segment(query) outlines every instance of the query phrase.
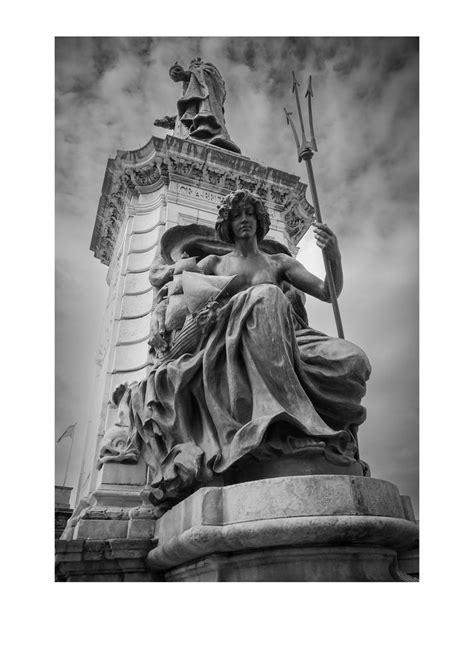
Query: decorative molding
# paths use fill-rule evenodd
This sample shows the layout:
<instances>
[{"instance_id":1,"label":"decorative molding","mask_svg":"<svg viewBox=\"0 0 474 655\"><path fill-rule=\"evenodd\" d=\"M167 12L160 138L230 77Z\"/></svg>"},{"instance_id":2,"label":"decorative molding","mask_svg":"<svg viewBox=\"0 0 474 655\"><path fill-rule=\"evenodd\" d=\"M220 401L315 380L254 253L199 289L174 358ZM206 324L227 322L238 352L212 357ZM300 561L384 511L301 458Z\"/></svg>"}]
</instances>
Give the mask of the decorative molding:
<instances>
[{"instance_id":1,"label":"decorative molding","mask_svg":"<svg viewBox=\"0 0 474 655\"><path fill-rule=\"evenodd\" d=\"M120 249L117 256L110 286L109 297L104 316L103 321L100 341L97 350L95 360L97 366L101 367L109 347L114 321L120 274L123 253L123 249Z\"/></svg>"},{"instance_id":2,"label":"decorative molding","mask_svg":"<svg viewBox=\"0 0 474 655\"><path fill-rule=\"evenodd\" d=\"M161 224L162 226L162 221L160 220L152 226L144 230L134 230L131 234L132 237L136 235L141 235L149 233L157 229Z\"/></svg>"},{"instance_id":3,"label":"decorative molding","mask_svg":"<svg viewBox=\"0 0 474 655\"><path fill-rule=\"evenodd\" d=\"M151 310L151 309L148 310L139 314L133 315L121 315L118 320L131 320L143 318L150 314Z\"/></svg>"},{"instance_id":4,"label":"decorative molding","mask_svg":"<svg viewBox=\"0 0 474 655\"><path fill-rule=\"evenodd\" d=\"M126 346L133 345L147 341L149 337L148 333L143 337L127 341L117 341L117 346Z\"/></svg>"},{"instance_id":5,"label":"decorative molding","mask_svg":"<svg viewBox=\"0 0 474 655\"><path fill-rule=\"evenodd\" d=\"M147 287L141 290L137 291L124 292L123 295L124 297L137 296L143 295L149 292L152 288L152 287L148 285Z\"/></svg>"},{"instance_id":6,"label":"decorative molding","mask_svg":"<svg viewBox=\"0 0 474 655\"><path fill-rule=\"evenodd\" d=\"M145 248L139 249L131 249L129 250L129 254L137 254L149 252L154 249L156 248L159 243L159 242L158 238L152 245Z\"/></svg>"},{"instance_id":7,"label":"decorative molding","mask_svg":"<svg viewBox=\"0 0 474 655\"><path fill-rule=\"evenodd\" d=\"M283 190L280 188L275 187L277 186L272 186L270 190L271 196L274 202L279 205L284 205L287 199L289 194L288 190Z\"/></svg>"},{"instance_id":8,"label":"decorative molding","mask_svg":"<svg viewBox=\"0 0 474 655\"><path fill-rule=\"evenodd\" d=\"M156 159L150 164L136 169L130 168L126 169L125 174L127 174L136 186L140 187L154 185L161 177L160 164Z\"/></svg>"},{"instance_id":9,"label":"decorative molding","mask_svg":"<svg viewBox=\"0 0 474 655\"><path fill-rule=\"evenodd\" d=\"M248 178L242 177L244 176L239 176L238 180L238 184L239 188L248 190L253 194L257 186L258 182L257 180L252 180Z\"/></svg>"},{"instance_id":10,"label":"decorative molding","mask_svg":"<svg viewBox=\"0 0 474 655\"><path fill-rule=\"evenodd\" d=\"M110 507L95 505L96 506L89 507L85 510L81 517L82 520L129 520L129 509L126 508Z\"/></svg>"},{"instance_id":11,"label":"decorative molding","mask_svg":"<svg viewBox=\"0 0 474 655\"><path fill-rule=\"evenodd\" d=\"M143 147L134 151L118 151L116 157L108 161L91 244L94 253L105 265L110 263L119 230L125 216L133 210L132 199L151 193L162 187L168 188L173 180L180 189L187 188L187 193L208 202L219 201L221 197L239 188L247 189L264 199L270 211L284 212L288 236L292 247L296 245L308 228L313 219L313 209L305 197L307 186L295 175L266 166L235 153L191 139L183 139L169 135L164 140L154 137ZM162 205L167 205L167 190L162 195Z\"/></svg>"},{"instance_id":12,"label":"decorative molding","mask_svg":"<svg viewBox=\"0 0 474 655\"><path fill-rule=\"evenodd\" d=\"M225 175L224 171L220 171L220 170L209 167L208 167L206 172L207 174L207 181L211 184L215 186L220 186L221 182Z\"/></svg>"},{"instance_id":13,"label":"decorative molding","mask_svg":"<svg viewBox=\"0 0 474 655\"><path fill-rule=\"evenodd\" d=\"M140 371L144 369L148 366L150 362L147 360L145 363L139 366L133 368L123 369L115 369L111 371L111 375L112 374L131 373Z\"/></svg>"}]
</instances>

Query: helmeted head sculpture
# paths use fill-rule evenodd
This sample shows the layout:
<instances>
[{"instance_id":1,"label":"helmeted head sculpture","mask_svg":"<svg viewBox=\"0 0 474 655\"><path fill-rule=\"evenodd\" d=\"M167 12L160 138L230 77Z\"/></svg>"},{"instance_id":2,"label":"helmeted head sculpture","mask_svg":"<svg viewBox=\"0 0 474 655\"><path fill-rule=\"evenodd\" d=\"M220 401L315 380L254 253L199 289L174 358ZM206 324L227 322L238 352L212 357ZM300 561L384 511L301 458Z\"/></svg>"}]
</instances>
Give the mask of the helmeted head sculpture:
<instances>
[{"instance_id":1,"label":"helmeted head sculpture","mask_svg":"<svg viewBox=\"0 0 474 655\"><path fill-rule=\"evenodd\" d=\"M233 210L250 205L253 207L257 223L257 229L256 234L258 242L262 241L268 232L270 227L270 219L268 211L264 203L260 197L247 190L240 189L231 193L226 196L218 207L218 216L215 227L217 233L221 240L228 242L233 243L234 239L231 227L231 219Z\"/></svg>"}]
</instances>

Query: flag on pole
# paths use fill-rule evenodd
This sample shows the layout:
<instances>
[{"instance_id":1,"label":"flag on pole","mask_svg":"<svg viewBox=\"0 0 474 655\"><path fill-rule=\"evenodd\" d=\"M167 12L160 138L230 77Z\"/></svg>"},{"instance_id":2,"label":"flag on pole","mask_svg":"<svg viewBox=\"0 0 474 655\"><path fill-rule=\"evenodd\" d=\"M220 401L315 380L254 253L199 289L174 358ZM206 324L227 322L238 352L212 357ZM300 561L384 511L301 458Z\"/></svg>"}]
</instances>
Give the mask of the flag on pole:
<instances>
[{"instance_id":1,"label":"flag on pole","mask_svg":"<svg viewBox=\"0 0 474 655\"><path fill-rule=\"evenodd\" d=\"M69 426L56 441L56 443L58 443L63 439L69 437L71 438L71 441L73 439L76 423L74 424Z\"/></svg>"}]
</instances>

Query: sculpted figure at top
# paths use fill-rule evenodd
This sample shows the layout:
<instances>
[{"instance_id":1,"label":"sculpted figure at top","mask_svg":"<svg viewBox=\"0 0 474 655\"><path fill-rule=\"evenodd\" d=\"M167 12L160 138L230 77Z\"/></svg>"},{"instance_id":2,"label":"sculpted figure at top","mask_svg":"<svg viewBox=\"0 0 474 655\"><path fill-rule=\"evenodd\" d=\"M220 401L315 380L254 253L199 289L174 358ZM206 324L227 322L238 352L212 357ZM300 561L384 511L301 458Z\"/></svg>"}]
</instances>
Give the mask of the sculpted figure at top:
<instances>
[{"instance_id":1,"label":"sculpted figure at top","mask_svg":"<svg viewBox=\"0 0 474 655\"><path fill-rule=\"evenodd\" d=\"M269 464L276 461L290 467L299 462L305 472L368 475L366 465L358 459L357 428L365 420L366 410L360 405L371 368L364 351L349 341L331 337L309 327L302 301L303 293L330 303L327 282L314 275L289 254L264 252L265 238L270 226L269 214L261 198L243 189L227 195L218 209L216 234L229 245L227 254L211 254L197 261L197 257L185 257L170 265L157 260L150 271L150 279L156 294L151 344L157 357L145 380L127 389L130 425L127 453L142 452L152 474L152 501L165 509L214 478L254 470L254 477L295 474L283 472L264 473ZM343 288L343 274L337 238L327 225L314 224L315 243L328 255L338 295Z\"/></svg>"},{"instance_id":2,"label":"sculpted figure at top","mask_svg":"<svg viewBox=\"0 0 474 655\"><path fill-rule=\"evenodd\" d=\"M204 62L200 57L192 60L187 71L176 62L170 69L169 73L171 78L174 82L182 82L182 94L177 103L178 115L172 117L168 116L155 120L155 125L174 130L174 134L182 138L190 137L240 154L240 149L230 138L225 125L224 112L224 105L226 93L224 80L216 67L212 63Z\"/></svg>"}]
</instances>

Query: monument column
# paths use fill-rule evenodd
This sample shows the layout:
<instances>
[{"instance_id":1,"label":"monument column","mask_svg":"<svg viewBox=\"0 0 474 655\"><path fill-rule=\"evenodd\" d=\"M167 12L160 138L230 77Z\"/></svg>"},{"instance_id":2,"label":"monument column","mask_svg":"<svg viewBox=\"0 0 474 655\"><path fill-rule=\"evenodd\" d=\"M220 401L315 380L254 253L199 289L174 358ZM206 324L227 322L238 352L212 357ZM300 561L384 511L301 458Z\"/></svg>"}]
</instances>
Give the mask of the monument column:
<instances>
[{"instance_id":1,"label":"monument column","mask_svg":"<svg viewBox=\"0 0 474 655\"><path fill-rule=\"evenodd\" d=\"M94 255L109 267L107 278L109 290L96 359L96 376L94 392L76 510L65 534L69 538L94 538L104 534L116 538L125 538L129 531L130 510L140 506L142 491L146 483L146 467L143 460L125 465L115 462L105 462L99 471L96 465L105 435L118 420L118 408L111 402L114 389L120 384L144 379L151 361L149 351L150 320L153 301L153 291L149 278L150 265L161 252L161 238L170 228L197 225L208 229L214 227L217 215L217 206L230 191L241 187L257 193L265 200L271 219L269 237L293 254L297 253L297 245L312 221L312 209L305 197L306 187L297 176L257 163L244 156L190 139L184 140L170 135L163 139L154 137L139 151L118 151L115 158L108 161L91 244ZM128 428L124 425L121 432L117 428L116 443L122 444ZM148 508L145 513L149 517L158 515ZM145 532L148 536L152 531L151 522Z\"/></svg>"}]
</instances>

